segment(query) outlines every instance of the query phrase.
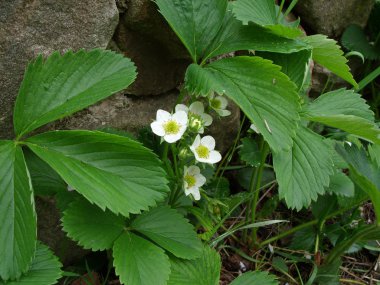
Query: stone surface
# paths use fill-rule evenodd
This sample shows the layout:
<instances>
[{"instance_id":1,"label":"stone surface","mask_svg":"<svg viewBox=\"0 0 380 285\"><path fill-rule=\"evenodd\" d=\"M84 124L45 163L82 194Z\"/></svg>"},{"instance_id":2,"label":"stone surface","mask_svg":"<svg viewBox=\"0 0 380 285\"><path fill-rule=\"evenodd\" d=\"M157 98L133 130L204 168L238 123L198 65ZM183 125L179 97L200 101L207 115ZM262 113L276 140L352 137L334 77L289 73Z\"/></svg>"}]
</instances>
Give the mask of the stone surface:
<instances>
[{"instance_id":1,"label":"stone surface","mask_svg":"<svg viewBox=\"0 0 380 285\"><path fill-rule=\"evenodd\" d=\"M301 18L301 24L309 27L313 32L327 35L333 38L339 38L348 25L354 23L364 27L367 23L370 12L374 4L375 0L317 0L319 1L311 0L300 0L296 6L296 11Z\"/></svg>"},{"instance_id":2,"label":"stone surface","mask_svg":"<svg viewBox=\"0 0 380 285\"><path fill-rule=\"evenodd\" d=\"M79 1L73 0L58 1L54 0L14 0L10 1L0 1L0 121L0 138L12 136L12 130L11 117L13 105L22 79L26 64L39 53L48 54L55 50L59 50L63 52L68 50L89 49L97 47L105 48L111 39L118 22L118 11L115 0L83 0Z\"/></svg>"},{"instance_id":3,"label":"stone surface","mask_svg":"<svg viewBox=\"0 0 380 285\"><path fill-rule=\"evenodd\" d=\"M112 49L120 51L135 62L138 72L138 76L136 81L128 90L129 93L135 95L155 95L164 93L177 87L179 83L183 81L185 69L189 65L190 61L187 52L177 37L163 18L159 13L155 4L150 0L134 0L126 2L126 8L125 12L121 14L121 18L110 47Z\"/></svg>"}]
</instances>

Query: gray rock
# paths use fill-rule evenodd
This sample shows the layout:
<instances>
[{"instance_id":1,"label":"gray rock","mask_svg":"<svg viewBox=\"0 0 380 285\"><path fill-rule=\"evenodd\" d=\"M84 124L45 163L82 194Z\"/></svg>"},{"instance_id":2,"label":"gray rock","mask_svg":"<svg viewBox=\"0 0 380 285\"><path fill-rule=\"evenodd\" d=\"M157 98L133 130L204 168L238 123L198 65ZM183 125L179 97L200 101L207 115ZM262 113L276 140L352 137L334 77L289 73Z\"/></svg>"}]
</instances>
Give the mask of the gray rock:
<instances>
[{"instance_id":1,"label":"gray rock","mask_svg":"<svg viewBox=\"0 0 380 285\"><path fill-rule=\"evenodd\" d=\"M126 9L125 13L121 14L121 19L115 34L110 49L119 50L134 61L137 67L138 75L137 79L128 90L129 93L135 95L155 95L164 93L177 87L179 83L183 81L185 69L190 63L189 57L186 50L182 44L158 11L156 6L152 0L135 0L126 2Z\"/></svg>"},{"instance_id":2,"label":"gray rock","mask_svg":"<svg viewBox=\"0 0 380 285\"><path fill-rule=\"evenodd\" d=\"M339 38L348 25L354 23L364 27L368 20L372 8L374 4L375 0L317 0L319 1L311 0L300 0L296 6L296 11L301 18L301 24L306 23L311 28L313 32L327 35L333 38Z\"/></svg>"},{"instance_id":3,"label":"gray rock","mask_svg":"<svg viewBox=\"0 0 380 285\"><path fill-rule=\"evenodd\" d=\"M41 0L37 1L23 0L15 0L11 1L0 1L0 123L0 137L12 137L12 129L11 116L13 106L27 63L39 53L48 54L55 50L65 51L69 50L90 49L98 47L105 48L111 39L118 22L118 10L114 0L83 0L79 1L73 0L58 1L54 0Z\"/></svg>"}]
</instances>

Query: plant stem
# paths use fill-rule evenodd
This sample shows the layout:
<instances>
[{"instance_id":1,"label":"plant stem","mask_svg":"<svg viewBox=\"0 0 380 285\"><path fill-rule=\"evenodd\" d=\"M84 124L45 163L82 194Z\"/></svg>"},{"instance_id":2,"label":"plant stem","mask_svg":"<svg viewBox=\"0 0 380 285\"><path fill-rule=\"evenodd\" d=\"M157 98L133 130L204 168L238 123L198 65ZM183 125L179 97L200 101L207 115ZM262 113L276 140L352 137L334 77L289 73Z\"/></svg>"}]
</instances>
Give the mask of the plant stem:
<instances>
[{"instance_id":1,"label":"plant stem","mask_svg":"<svg viewBox=\"0 0 380 285\"><path fill-rule=\"evenodd\" d=\"M318 219L314 219L314 220L304 223L293 228L278 235L268 239L260 243L259 247L262 247L280 239L285 237L305 228L307 228L315 225L319 223L321 221ZM326 216L325 220L327 220L333 217L341 214L353 208L358 206L365 201L367 200L365 199L364 199L359 202L342 209L340 209Z\"/></svg>"},{"instance_id":2,"label":"plant stem","mask_svg":"<svg viewBox=\"0 0 380 285\"><path fill-rule=\"evenodd\" d=\"M261 147L260 146L261 152L261 158L260 165L256 170L254 182L254 189L252 184L250 190L251 194L254 190L254 198L252 202L251 209L251 223L255 223L256 221L256 215L257 207L260 191L261 183L262 181L263 171L265 168L265 162L269 152L269 147L267 143L265 142L264 138L262 138ZM257 241L257 228L254 228L252 232L252 244L255 245Z\"/></svg>"},{"instance_id":3,"label":"plant stem","mask_svg":"<svg viewBox=\"0 0 380 285\"><path fill-rule=\"evenodd\" d=\"M285 0L281 0L281 2L278 13L277 18L277 23L279 21L281 14L281 13L283 9L284 3L285 5Z\"/></svg>"}]
</instances>

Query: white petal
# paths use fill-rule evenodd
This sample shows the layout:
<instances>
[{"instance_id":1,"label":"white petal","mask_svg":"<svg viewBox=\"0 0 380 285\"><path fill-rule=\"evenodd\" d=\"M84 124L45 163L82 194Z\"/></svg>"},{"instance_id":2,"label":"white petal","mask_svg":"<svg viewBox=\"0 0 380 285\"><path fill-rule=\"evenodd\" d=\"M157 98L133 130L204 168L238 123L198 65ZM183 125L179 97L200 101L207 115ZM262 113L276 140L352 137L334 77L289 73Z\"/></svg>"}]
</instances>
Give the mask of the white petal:
<instances>
[{"instance_id":1,"label":"white petal","mask_svg":"<svg viewBox=\"0 0 380 285\"><path fill-rule=\"evenodd\" d=\"M178 134L180 134L182 136L186 130L187 128L187 124L182 125L181 123Z\"/></svg>"},{"instance_id":2,"label":"white petal","mask_svg":"<svg viewBox=\"0 0 380 285\"><path fill-rule=\"evenodd\" d=\"M215 147L215 139L211 136L206 136L201 139L201 144L205 146L210 150L213 150Z\"/></svg>"},{"instance_id":3,"label":"white petal","mask_svg":"<svg viewBox=\"0 0 380 285\"><path fill-rule=\"evenodd\" d=\"M201 196L198 187L195 191L195 188L192 194L193 197L196 201L200 200Z\"/></svg>"},{"instance_id":4,"label":"white petal","mask_svg":"<svg viewBox=\"0 0 380 285\"><path fill-rule=\"evenodd\" d=\"M196 176L200 174L200 168L194 165L190 166L187 170L187 174L194 176Z\"/></svg>"},{"instance_id":5,"label":"white petal","mask_svg":"<svg viewBox=\"0 0 380 285\"><path fill-rule=\"evenodd\" d=\"M192 112L192 113L200 115L204 113L204 107L203 103L199 101L196 101L192 103L189 108L190 112Z\"/></svg>"},{"instance_id":6,"label":"white petal","mask_svg":"<svg viewBox=\"0 0 380 285\"><path fill-rule=\"evenodd\" d=\"M195 148L199 146L201 142L200 136L198 135L197 135L191 147L190 148L195 150Z\"/></svg>"},{"instance_id":7,"label":"white petal","mask_svg":"<svg viewBox=\"0 0 380 285\"><path fill-rule=\"evenodd\" d=\"M150 125L153 132L154 133L159 136L161 136L161 137L165 135L165 131L162 123L157 121L155 121Z\"/></svg>"},{"instance_id":8,"label":"white petal","mask_svg":"<svg viewBox=\"0 0 380 285\"><path fill-rule=\"evenodd\" d=\"M172 115L172 119L174 120L181 125L186 125L187 127L188 118L187 113L183 111L179 111L177 112Z\"/></svg>"},{"instance_id":9,"label":"white petal","mask_svg":"<svg viewBox=\"0 0 380 285\"><path fill-rule=\"evenodd\" d=\"M218 96L216 99L220 101L220 108L218 109L225 109L227 107L228 103L227 99L221 96Z\"/></svg>"},{"instance_id":10,"label":"white petal","mask_svg":"<svg viewBox=\"0 0 380 285\"><path fill-rule=\"evenodd\" d=\"M208 161L210 160L206 158L203 158L199 157L199 156L196 151L193 151L195 157L197 161L204 163L212 163Z\"/></svg>"},{"instance_id":11,"label":"white petal","mask_svg":"<svg viewBox=\"0 0 380 285\"><path fill-rule=\"evenodd\" d=\"M219 109L215 111L222 117L225 117L230 115L232 113L228 110Z\"/></svg>"},{"instance_id":12,"label":"white petal","mask_svg":"<svg viewBox=\"0 0 380 285\"><path fill-rule=\"evenodd\" d=\"M160 122L160 121L162 122L163 121L167 121L171 119L171 114L168 112L164 110L159 109L158 111L157 109L156 120Z\"/></svg>"},{"instance_id":13,"label":"white petal","mask_svg":"<svg viewBox=\"0 0 380 285\"><path fill-rule=\"evenodd\" d=\"M212 116L211 116L208 114L205 113L201 115L202 120L203 118L204 124L205 126L209 126L211 125L213 120Z\"/></svg>"},{"instance_id":14,"label":"white petal","mask_svg":"<svg viewBox=\"0 0 380 285\"><path fill-rule=\"evenodd\" d=\"M209 155L208 162L208 163L212 163L211 164L219 162L222 158L220 153L217 151L211 151Z\"/></svg>"},{"instance_id":15,"label":"white petal","mask_svg":"<svg viewBox=\"0 0 380 285\"><path fill-rule=\"evenodd\" d=\"M206 178L203 175L199 174L197 175L195 175L196 181L195 186L199 187L203 186L206 182Z\"/></svg>"},{"instance_id":16,"label":"white petal","mask_svg":"<svg viewBox=\"0 0 380 285\"><path fill-rule=\"evenodd\" d=\"M192 187L190 188L185 190L185 193L187 197L190 193L192 195L195 200L200 200L200 193L198 188L196 187Z\"/></svg>"},{"instance_id":17,"label":"white petal","mask_svg":"<svg viewBox=\"0 0 380 285\"><path fill-rule=\"evenodd\" d=\"M182 111L186 112L187 114L189 109L186 105L182 104L177 104L175 107L175 112Z\"/></svg>"},{"instance_id":18,"label":"white petal","mask_svg":"<svg viewBox=\"0 0 380 285\"><path fill-rule=\"evenodd\" d=\"M184 133L179 133L175 134L168 134L164 136L164 140L169 143L173 143L181 139L181 138L183 134Z\"/></svg>"}]
</instances>

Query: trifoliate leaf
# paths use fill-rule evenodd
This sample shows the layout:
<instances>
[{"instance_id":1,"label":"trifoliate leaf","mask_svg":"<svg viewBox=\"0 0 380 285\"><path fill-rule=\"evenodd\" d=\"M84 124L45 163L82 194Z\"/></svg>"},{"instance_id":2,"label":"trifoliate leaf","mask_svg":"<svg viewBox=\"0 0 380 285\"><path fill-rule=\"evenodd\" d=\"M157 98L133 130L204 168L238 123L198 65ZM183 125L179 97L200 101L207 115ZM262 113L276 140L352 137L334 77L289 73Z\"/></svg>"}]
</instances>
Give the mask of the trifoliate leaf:
<instances>
[{"instance_id":1,"label":"trifoliate leaf","mask_svg":"<svg viewBox=\"0 0 380 285\"><path fill-rule=\"evenodd\" d=\"M371 159L363 148L360 149L355 145L350 146L346 144L345 146L340 145L336 144L336 149L340 155L344 158L349 165L350 175L355 183L364 191L369 195L373 204L377 218L380 218L380 167L375 163Z\"/></svg>"},{"instance_id":2,"label":"trifoliate leaf","mask_svg":"<svg viewBox=\"0 0 380 285\"><path fill-rule=\"evenodd\" d=\"M204 62L209 58L239 50L268 51L282 53L291 53L307 49L311 50L311 46L300 40L294 39L290 39L273 34L271 31L265 28L251 23L247 25L242 25L242 23L235 18L229 7L224 19L222 27L220 28L219 32L205 52L206 56L203 61Z\"/></svg>"},{"instance_id":3,"label":"trifoliate leaf","mask_svg":"<svg viewBox=\"0 0 380 285\"><path fill-rule=\"evenodd\" d=\"M214 250L206 246L205 246L203 250L200 258L193 260L184 260L173 257L171 260L171 273L167 285L192 285L196 284L199 285L218 285L220 276L221 264L220 255Z\"/></svg>"},{"instance_id":4,"label":"trifoliate leaf","mask_svg":"<svg viewBox=\"0 0 380 285\"><path fill-rule=\"evenodd\" d=\"M67 191L67 185L64 181L50 166L31 151L27 149L24 150L25 157L32 181L34 193L36 195L53 195L57 193Z\"/></svg>"},{"instance_id":5,"label":"trifoliate leaf","mask_svg":"<svg viewBox=\"0 0 380 285\"><path fill-rule=\"evenodd\" d=\"M115 240L123 233L125 226L124 218L116 215L108 210L104 211L95 205L91 204L86 199L81 199L71 203L63 215L62 222L63 229L67 234L68 236L86 249L92 249L93 251L111 249Z\"/></svg>"},{"instance_id":6,"label":"trifoliate leaf","mask_svg":"<svg viewBox=\"0 0 380 285\"><path fill-rule=\"evenodd\" d=\"M279 186L279 190L280 198L284 198L289 208L294 208L298 210L309 206L312 200L316 200L318 196L325 193L324 187L328 186L330 181L329 177L333 172L333 163L331 157L331 152L330 145L325 142L321 136L304 127L300 126L294 139L292 150L287 151L273 152L273 159L274 167Z\"/></svg>"},{"instance_id":7,"label":"trifoliate leaf","mask_svg":"<svg viewBox=\"0 0 380 285\"><path fill-rule=\"evenodd\" d=\"M34 200L32 187L29 174L21 147L12 141L0 141L0 226L0 279L5 281L18 278L27 271L34 256L36 245L37 232L36 225L36 215L34 207Z\"/></svg>"},{"instance_id":8,"label":"trifoliate leaf","mask_svg":"<svg viewBox=\"0 0 380 285\"><path fill-rule=\"evenodd\" d=\"M114 264L116 273L120 278L121 284L146 285L166 285L170 272L170 262L168 257L163 250L147 240L132 233L126 232L117 239L114 245L113 250Z\"/></svg>"},{"instance_id":9,"label":"trifoliate leaf","mask_svg":"<svg viewBox=\"0 0 380 285\"><path fill-rule=\"evenodd\" d=\"M380 50L376 49L375 45L370 44L362 28L355 24L351 24L353 25L348 26L344 32L342 36L342 41L341 39L342 44L346 49L359 52L367 59L374 60L380 58Z\"/></svg>"},{"instance_id":10,"label":"trifoliate leaf","mask_svg":"<svg viewBox=\"0 0 380 285\"><path fill-rule=\"evenodd\" d=\"M154 208L138 216L133 221L130 226L135 230L152 240L157 244L178 257L186 259L193 259L200 256L202 249L202 242L199 240L193 227L185 218L174 209L167 207L157 207L159 208Z\"/></svg>"},{"instance_id":11,"label":"trifoliate leaf","mask_svg":"<svg viewBox=\"0 0 380 285\"><path fill-rule=\"evenodd\" d=\"M245 162L252 166L258 166L260 163L260 151L256 141L254 139L246 137L242 139L242 146L240 150L239 151L240 159Z\"/></svg>"},{"instance_id":12,"label":"trifoliate leaf","mask_svg":"<svg viewBox=\"0 0 380 285\"><path fill-rule=\"evenodd\" d=\"M330 70L333 73L337 75L351 84L357 89L357 84L353 77L347 64L347 59L343 55L343 53L336 41L328 38L324 35L311 35L303 38L304 42L308 44L313 47L313 53L312 51L313 58L316 62Z\"/></svg>"},{"instance_id":13,"label":"trifoliate leaf","mask_svg":"<svg viewBox=\"0 0 380 285\"><path fill-rule=\"evenodd\" d=\"M62 265L59 261L57 257L49 250L47 246L38 243L35 255L29 270L16 281L9 281L5 283L0 280L0 285L51 285L56 284L58 279L63 275L61 269Z\"/></svg>"},{"instance_id":14,"label":"trifoliate leaf","mask_svg":"<svg viewBox=\"0 0 380 285\"><path fill-rule=\"evenodd\" d=\"M56 131L42 134L32 137L27 140L28 147L53 168L65 181L69 185L89 200L103 209L107 208L116 214L120 213L126 217L131 213L139 213L151 206L155 206L157 202L164 199L168 190L167 181L165 172L161 167L161 163L154 154L139 143L128 138L102 132L84 131Z\"/></svg>"},{"instance_id":15,"label":"trifoliate leaf","mask_svg":"<svg viewBox=\"0 0 380 285\"><path fill-rule=\"evenodd\" d=\"M188 68L186 75L186 88L191 92L198 95L206 95L212 92L223 93L235 102L255 125L274 151L278 151L282 149L289 149L292 144L292 138L299 119L298 112L300 105L296 87L284 74L279 71L280 67L273 65L270 61L257 57L236 57L234 58L226 58L212 63L204 67L193 64Z\"/></svg>"},{"instance_id":16,"label":"trifoliate leaf","mask_svg":"<svg viewBox=\"0 0 380 285\"><path fill-rule=\"evenodd\" d=\"M136 69L132 62L128 59L119 54L109 51L96 49L91 51L86 51L82 50L76 53L71 52L61 55L57 51L45 60L41 55L36 59L30 63L27 69L16 101L14 115L14 125L16 134L20 137L45 124L69 115L93 104L117 92L126 88L133 82L136 77Z\"/></svg>"},{"instance_id":17,"label":"trifoliate leaf","mask_svg":"<svg viewBox=\"0 0 380 285\"><path fill-rule=\"evenodd\" d=\"M273 63L282 67L281 71L287 75L297 86L299 91L300 90L305 87L310 70L311 50L304 50L289 54L271 53L267 52L261 53L256 54L262 57L273 61Z\"/></svg>"},{"instance_id":18,"label":"trifoliate leaf","mask_svg":"<svg viewBox=\"0 0 380 285\"><path fill-rule=\"evenodd\" d=\"M276 276L272 275L267 272L255 271L251 271L253 272L247 272L241 275L233 281L230 285L277 285L280 283L276 280Z\"/></svg>"},{"instance_id":19,"label":"trifoliate leaf","mask_svg":"<svg viewBox=\"0 0 380 285\"><path fill-rule=\"evenodd\" d=\"M238 1L232 2L233 12L238 20L242 21L246 25L250 22L254 23L263 27L269 30L273 33L284 37L291 38L295 38L301 35L302 31L296 27L289 25L283 25L280 21L279 9L272 0L258 0L254 1L248 0L236 0Z\"/></svg>"},{"instance_id":20,"label":"trifoliate leaf","mask_svg":"<svg viewBox=\"0 0 380 285\"><path fill-rule=\"evenodd\" d=\"M155 0L159 8L160 13L164 16L167 21L189 52L195 62L204 57L204 51L218 32L223 22L227 7L227 0L210 0L206 1L200 0Z\"/></svg>"},{"instance_id":21,"label":"trifoliate leaf","mask_svg":"<svg viewBox=\"0 0 380 285\"><path fill-rule=\"evenodd\" d=\"M374 115L360 95L350 90L340 89L322 95L304 109L304 117L309 120L318 122L333 127L338 128L371 142L380 144L380 130L374 122Z\"/></svg>"},{"instance_id":22,"label":"trifoliate leaf","mask_svg":"<svg viewBox=\"0 0 380 285\"><path fill-rule=\"evenodd\" d=\"M349 177L342 172L341 171L337 171L331 176L330 177L330 183L327 191L336 195L346 197L353 197L355 194L355 188L354 184Z\"/></svg>"}]
</instances>

